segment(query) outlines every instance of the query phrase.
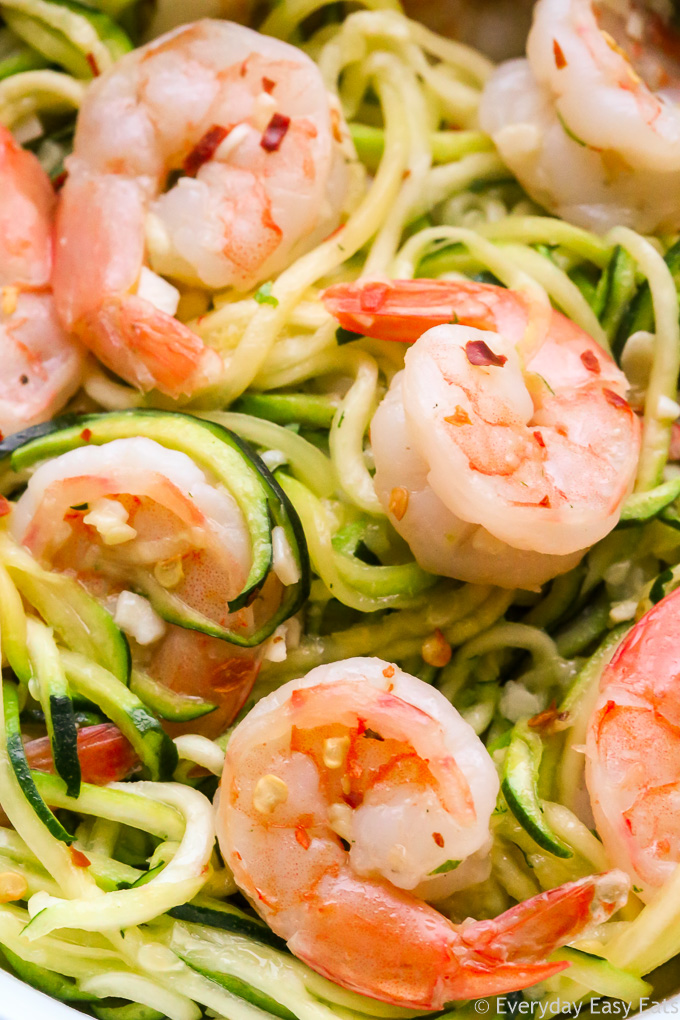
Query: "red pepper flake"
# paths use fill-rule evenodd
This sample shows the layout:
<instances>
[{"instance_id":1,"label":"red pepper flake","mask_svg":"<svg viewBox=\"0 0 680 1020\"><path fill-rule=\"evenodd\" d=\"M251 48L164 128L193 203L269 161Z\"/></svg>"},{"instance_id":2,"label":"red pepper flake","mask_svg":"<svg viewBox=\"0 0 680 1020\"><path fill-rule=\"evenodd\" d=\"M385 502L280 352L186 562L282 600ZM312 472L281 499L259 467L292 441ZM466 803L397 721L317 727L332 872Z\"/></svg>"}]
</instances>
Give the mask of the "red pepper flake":
<instances>
[{"instance_id":1,"label":"red pepper flake","mask_svg":"<svg viewBox=\"0 0 680 1020\"><path fill-rule=\"evenodd\" d=\"M100 76L100 70L95 57L92 53L86 53L86 59L94 77Z\"/></svg>"},{"instance_id":2,"label":"red pepper flake","mask_svg":"<svg viewBox=\"0 0 680 1020\"><path fill-rule=\"evenodd\" d=\"M550 508L551 504L550 503L549 497L546 495L539 503L538 505L544 507Z\"/></svg>"},{"instance_id":3,"label":"red pepper flake","mask_svg":"<svg viewBox=\"0 0 680 1020\"><path fill-rule=\"evenodd\" d=\"M290 118L277 112L274 113L261 138L260 144L263 149L268 152L274 152L278 150L288 131L290 123Z\"/></svg>"},{"instance_id":4,"label":"red pepper flake","mask_svg":"<svg viewBox=\"0 0 680 1020\"><path fill-rule=\"evenodd\" d=\"M556 38L553 41L553 51L555 62L557 69L564 69L567 65L567 61L560 45Z\"/></svg>"},{"instance_id":5,"label":"red pepper flake","mask_svg":"<svg viewBox=\"0 0 680 1020\"><path fill-rule=\"evenodd\" d=\"M629 404L625 399L613 391L607 388L603 388L603 393L608 403L613 406L623 409L629 409Z\"/></svg>"},{"instance_id":6,"label":"red pepper flake","mask_svg":"<svg viewBox=\"0 0 680 1020\"><path fill-rule=\"evenodd\" d=\"M453 425L466 425L471 424L471 420L466 410L457 404L454 414L444 417L444 421Z\"/></svg>"},{"instance_id":7,"label":"red pepper flake","mask_svg":"<svg viewBox=\"0 0 680 1020\"><path fill-rule=\"evenodd\" d=\"M465 351L469 362L473 365L487 367L502 367L507 361L507 357L502 355L495 354L487 344L481 340L476 341L468 341L465 346Z\"/></svg>"},{"instance_id":8,"label":"red pepper flake","mask_svg":"<svg viewBox=\"0 0 680 1020\"><path fill-rule=\"evenodd\" d=\"M357 735L362 736L366 730L366 724L365 720L359 717L357 721Z\"/></svg>"},{"instance_id":9,"label":"red pepper flake","mask_svg":"<svg viewBox=\"0 0 680 1020\"><path fill-rule=\"evenodd\" d=\"M6 516L10 513L12 508L10 503L4 496L0 495L0 517Z\"/></svg>"},{"instance_id":10,"label":"red pepper flake","mask_svg":"<svg viewBox=\"0 0 680 1020\"><path fill-rule=\"evenodd\" d=\"M67 178L68 174L66 170L64 170L56 176L52 181L52 187L55 192L59 192L63 186Z\"/></svg>"},{"instance_id":11,"label":"red pepper flake","mask_svg":"<svg viewBox=\"0 0 680 1020\"><path fill-rule=\"evenodd\" d=\"M583 364L587 370L597 374L601 374L601 366L597 357L592 350L586 349L581 353L580 358Z\"/></svg>"},{"instance_id":12,"label":"red pepper flake","mask_svg":"<svg viewBox=\"0 0 680 1020\"><path fill-rule=\"evenodd\" d=\"M444 848L444 840L442 835L438 832L433 832L432 837L436 845L440 848Z\"/></svg>"},{"instance_id":13,"label":"red pepper flake","mask_svg":"<svg viewBox=\"0 0 680 1020\"><path fill-rule=\"evenodd\" d=\"M88 867L92 864L87 856L79 850L73 847L69 847L69 849L72 861L75 867L84 868Z\"/></svg>"},{"instance_id":14,"label":"red pepper flake","mask_svg":"<svg viewBox=\"0 0 680 1020\"><path fill-rule=\"evenodd\" d=\"M305 828L301 826L296 826L295 835L296 840L301 847L306 850L311 846L311 840Z\"/></svg>"},{"instance_id":15,"label":"red pepper flake","mask_svg":"<svg viewBox=\"0 0 680 1020\"><path fill-rule=\"evenodd\" d=\"M183 164L183 169L186 176L195 177L200 168L207 162L211 160L220 144L229 133L229 129L219 125L213 125L203 136L186 158Z\"/></svg>"},{"instance_id":16,"label":"red pepper flake","mask_svg":"<svg viewBox=\"0 0 680 1020\"><path fill-rule=\"evenodd\" d=\"M395 672L395 668L393 665L389 665L382 671L384 676L388 679L390 679L394 676Z\"/></svg>"},{"instance_id":17,"label":"red pepper flake","mask_svg":"<svg viewBox=\"0 0 680 1020\"><path fill-rule=\"evenodd\" d=\"M345 224L341 224L333 230L324 240L330 240L341 234L345 228Z\"/></svg>"},{"instance_id":18,"label":"red pepper flake","mask_svg":"<svg viewBox=\"0 0 680 1020\"><path fill-rule=\"evenodd\" d=\"M360 791L351 791L348 793L343 795L344 802L354 809L358 808L363 802L364 794Z\"/></svg>"},{"instance_id":19,"label":"red pepper flake","mask_svg":"<svg viewBox=\"0 0 680 1020\"><path fill-rule=\"evenodd\" d=\"M89 442L92 437L92 431L88 428L84 428L80 434L80 438L85 442Z\"/></svg>"},{"instance_id":20,"label":"red pepper flake","mask_svg":"<svg viewBox=\"0 0 680 1020\"><path fill-rule=\"evenodd\" d=\"M267 94L271 94L277 83L271 79L267 77L262 77L262 85L263 89Z\"/></svg>"},{"instance_id":21,"label":"red pepper flake","mask_svg":"<svg viewBox=\"0 0 680 1020\"><path fill-rule=\"evenodd\" d=\"M545 448L545 442L542 435L539 431L534 431L533 436L538 444L541 448Z\"/></svg>"}]
</instances>

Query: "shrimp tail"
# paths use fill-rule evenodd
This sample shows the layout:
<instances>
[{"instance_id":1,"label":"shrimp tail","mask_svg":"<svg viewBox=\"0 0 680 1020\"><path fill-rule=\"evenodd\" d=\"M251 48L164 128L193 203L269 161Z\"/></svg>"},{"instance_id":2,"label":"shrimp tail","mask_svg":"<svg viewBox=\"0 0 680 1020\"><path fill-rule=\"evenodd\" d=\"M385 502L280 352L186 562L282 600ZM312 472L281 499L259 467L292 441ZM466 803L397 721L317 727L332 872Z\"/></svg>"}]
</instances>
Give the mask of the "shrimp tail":
<instances>
[{"instance_id":1,"label":"shrimp tail","mask_svg":"<svg viewBox=\"0 0 680 1020\"><path fill-rule=\"evenodd\" d=\"M222 370L222 360L216 351L204 345L203 341L184 324L154 307L148 300L132 295L121 298L109 298L98 310L86 313L74 326L74 332L106 366L144 392L155 389L172 398L191 395L216 381Z\"/></svg>"},{"instance_id":2,"label":"shrimp tail","mask_svg":"<svg viewBox=\"0 0 680 1020\"><path fill-rule=\"evenodd\" d=\"M549 890L519 904L494 919L463 924L456 929L470 956L455 953L462 965L444 979L450 999L474 997L521 989L560 972L567 965L563 962L545 960L553 951L577 939L589 928L602 923L625 904L631 884L628 876L618 869L595 875Z\"/></svg>"},{"instance_id":3,"label":"shrimp tail","mask_svg":"<svg viewBox=\"0 0 680 1020\"><path fill-rule=\"evenodd\" d=\"M459 324L487 330L492 329L500 312L507 318L512 312L504 298L503 288L488 284L480 284L473 281L415 279L386 282L372 282L334 285L325 290L321 296L326 309L345 329L385 340L413 343L430 328L446 324ZM521 296L514 293L513 298L516 306L513 317L519 319L522 332L526 315Z\"/></svg>"}]
</instances>

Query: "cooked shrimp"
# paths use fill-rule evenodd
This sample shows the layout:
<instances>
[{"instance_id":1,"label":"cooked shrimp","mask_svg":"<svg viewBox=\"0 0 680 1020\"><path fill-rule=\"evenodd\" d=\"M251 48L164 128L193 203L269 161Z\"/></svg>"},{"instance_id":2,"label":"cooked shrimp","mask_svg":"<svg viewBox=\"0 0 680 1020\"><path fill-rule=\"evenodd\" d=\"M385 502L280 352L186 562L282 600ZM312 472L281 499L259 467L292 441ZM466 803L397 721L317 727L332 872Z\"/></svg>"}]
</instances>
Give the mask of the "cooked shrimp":
<instances>
[{"instance_id":1,"label":"cooked shrimp","mask_svg":"<svg viewBox=\"0 0 680 1020\"><path fill-rule=\"evenodd\" d=\"M82 367L82 355L78 345L65 334L56 318L51 295L48 290L52 259L51 225L55 199L51 184L35 156L19 147L8 130L0 124L0 356L3 362L0 377L0 432L9 434L49 419L62 407L79 386Z\"/></svg>"},{"instance_id":2,"label":"cooked shrimp","mask_svg":"<svg viewBox=\"0 0 680 1020\"><path fill-rule=\"evenodd\" d=\"M103 785L124 780L140 767L140 761L130 743L117 727L109 723L100 723L79 729L77 735L77 751L80 764L83 782L98 785ZM55 772L51 743L48 735L30 740L25 745L26 758L31 769L51 773Z\"/></svg>"},{"instance_id":3,"label":"cooked shrimp","mask_svg":"<svg viewBox=\"0 0 680 1020\"><path fill-rule=\"evenodd\" d=\"M250 567L250 541L243 516L232 496L221 487L216 487L186 454L166 448L147 438L118 439L103 446L78 448L46 462L36 470L11 514L10 528L15 537L46 567L73 575L108 607L129 639L135 665L172 690L216 703L219 708L190 726L210 735L218 735L237 713L252 687L262 656L262 649L242 649L223 640L164 622L137 591L147 591L154 583L168 590L189 609L223 626L231 624L249 632L263 601L229 615L228 603L241 591Z\"/></svg>"},{"instance_id":4,"label":"cooked shrimp","mask_svg":"<svg viewBox=\"0 0 680 1020\"><path fill-rule=\"evenodd\" d=\"M114 372L142 390L156 389L173 397L189 395L217 380L223 368L220 356L174 316L179 292L153 273L212 290L231 286L244 291L278 272L338 226L345 193L345 162L342 118L325 89L317 66L303 53L290 45L227 22L205 20L179 29L125 56L90 86L80 113L59 213L54 287L60 319Z\"/></svg>"},{"instance_id":5,"label":"cooked shrimp","mask_svg":"<svg viewBox=\"0 0 680 1020\"><path fill-rule=\"evenodd\" d=\"M603 673L598 701L590 721L586 753L586 781L599 834L610 858L629 873L645 900L670 877L680 860L680 690L678 683L680 660L676 637L680 620L680 591L676 591L657 604L635 625Z\"/></svg>"},{"instance_id":6,"label":"cooked shrimp","mask_svg":"<svg viewBox=\"0 0 680 1020\"><path fill-rule=\"evenodd\" d=\"M586 548L609 533L618 521L623 500L632 487L640 446L639 423L625 399L627 380L608 355L583 331L558 312L552 311L546 336L524 365L518 351L528 320L528 301L522 293L468 281L413 280L391 284L337 285L324 293L325 304L344 326L382 339L416 341L406 354L405 368L394 379L370 426L376 467L375 484L381 502L423 569L474 582L531 588L574 566Z\"/></svg>"},{"instance_id":7,"label":"cooked shrimp","mask_svg":"<svg viewBox=\"0 0 680 1020\"><path fill-rule=\"evenodd\" d=\"M535 200L564 219L600 232L621 223L642 232L671 231L680 227L680 69L677 63L678 42L659 16L633 0L538 0L527 46L527 58L502 65L487 83L480 110L480 125L491 135L503 159Z\"/></svg>"},{"instance_id":8,"label":"cooked shrimp","mask_svg":"<svg viewBox=\"0 0 680 1020\"><path fill-rule=\"evenodd\" d=\"M228 745L218 811L218 833L221 850L242 890L274 931L286 939L292 952L319 972L346 987L392 1003L420 1009L439 1009L450 1000L483 996L528 986L563 969L563 964L545 962L548 953L576 937L590 924L606 918L625 901L628 883L623 873L613 872L566 885L520 904L494 920L455 925L424 900L443 879L451 890L480 880L479 863L489 850L489 820L497 799L498 781L494 765L481 741L440 692L378 658L356 658L313 669L304 679L292 681L258 703L233 734Z\"/></svg>"}]
</instances>

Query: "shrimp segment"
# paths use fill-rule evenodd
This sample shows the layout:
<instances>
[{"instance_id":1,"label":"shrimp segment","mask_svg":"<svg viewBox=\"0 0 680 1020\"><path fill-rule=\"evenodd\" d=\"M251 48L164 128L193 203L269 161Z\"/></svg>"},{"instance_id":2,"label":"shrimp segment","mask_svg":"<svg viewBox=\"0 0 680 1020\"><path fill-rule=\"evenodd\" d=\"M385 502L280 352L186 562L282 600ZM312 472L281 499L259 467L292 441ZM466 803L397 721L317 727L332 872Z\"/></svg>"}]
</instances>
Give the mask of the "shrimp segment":
<instances>
[{"instance_id":1,"label":"shrimp segment","mask_svg":"<svg viewBox=\"0 0 680 1020\"><path fill-rule=\"evenodd\" d=\"M76 448L37 468L10 517L11 533L45 566L74 576L107 606L128 637L135 666L177 692L216 702L219 708L189 727L213 736L221 733L242 706L259 670L263 648L241 649L223 640L162 621L138 591L147 591L154 582L173 594L180 603L223 626L233 624L248 633L268 598L278 599L280 588L270 588L250 606L230 615L229 602L241 591L251 565L251 546L243 516L232 496L210 479L188 456L141 437L115 440L102 446Z\"/></svg>"},{"instance_id":2,"label":"shrimp segment","mask_svg":"<svg viewBox=\"0 0 680 1020\"><path fill-rule=\"evenodd\" d=\"M109 723L101 723L79 729L77 735L77 751L80 764L83 782L99 785L122 781L140 766L140 761L130 743L117 727ZM25 746L26 757L30 768L39 771L55 773L50 737L46 736L28 741Z\"/></svg>"},{"instance_id":3,"label":"shrimp segment","mask_svg":"<svg viewBox=\"0 0 680 1020\"><path fill-rule=\"evenodd\" d=\"M148 271L197 287L249 289L281 270L337 227L346 191L345 130L340 113L332 107L317 67L304 53L285 43L227 22L205 20L177 29L120 59L112 69L92 82L81 110L59 214L54 284L60 318L111 369L141 390L155 388L173 397L188 396L215 381L223 370L221 358L174 316L169 304L173 290Z\"/></svg>"},{"instance_id":4,"label":"shrimp segment","mask_svg":"<svg viewBox=\"0 0 680 1020\"><path fill-rule=\"evenodd\" d=\"M515 60L500 66L487 84L480 108L480 124L492 137L506 163L536 201L563 218L600 232L621 223L644 233L675 230L680 224L680 110L678 103L677 31L636 0L539 0L534 9L534 19L527 45L527 60Z\"/></svg>"},{"instance_id":5,"label":"shrimp segment","mask_svg":"<svg viewBox=\"0 0 680 1020\"><path fill-rule=\"evenodd\" d=\"M586 779L597 827L609 856L632 877L645 900L672 875L680 859L680 697L678 686L680 659L676 638L680 614L680 591L675 591L652 608L633 628L602 675L599 698L591 718L587 740Z\"/></svg>"},{"instance_id":6,"label":"shrimp segment","mask_svg":"<svg viewBox=\"0 0 680 1020\"><path fill-rule=\"evenodd\" d=\"M241 888L274 931L286 939L292 952L319 972L346 987L385 1001L414 1008L439 1009L448 1001L526 987L562 970L565 965L544 960L553 949L576 938L588 925L605 919L626 900L627 877L616 871L554 889L521 904L495 920L454 925L426 901L480 880L479 864L488 862L489 824L499 786L495 768L483 744L447 700L434 689L380 659L357 658L314 669L304 679L292 681L258 703L230 738L223 775L217 827L221 850Z\"/></svg>"},{"instance_id":7,"label":"shrimp segment","mask_svg":"<svg viewBox=\"0 0 680 1020\"><path fill-rule=\"evenodd\" d=\"M381 339L415 341L406 354L405 370L397 375L371 423L371 438L376 467L375 488L393 523L424 569L469 581L531 588L575 566L586 548L608 534L617 523L622 502L632 486L640 449L640 425L625 399L627 381L610 357L584 332L558 312L552 311L546 334L522 362L518 352L529 319L528 299L521 293L475 282L412 280L386 284L338 285L325 292L324 303L343 326Z\"/></svg>"},{"instance_id":8,"label":"shrimp segment","mask_svg":"<svg viewBox=\"0 0 680 1020\"><path fill-rule=\"evenodd\" d=\"M62 407L79 386L82 368L82 355L78 345L65 334L56 318L51 294L48 290L52 261L51 225L55 202L54 192L47 176L34 156L19 147L8 130L0 124L0 350L3 366L0 376L0 432L9 434L47 420Z\"/></svg>"}]
</instances>

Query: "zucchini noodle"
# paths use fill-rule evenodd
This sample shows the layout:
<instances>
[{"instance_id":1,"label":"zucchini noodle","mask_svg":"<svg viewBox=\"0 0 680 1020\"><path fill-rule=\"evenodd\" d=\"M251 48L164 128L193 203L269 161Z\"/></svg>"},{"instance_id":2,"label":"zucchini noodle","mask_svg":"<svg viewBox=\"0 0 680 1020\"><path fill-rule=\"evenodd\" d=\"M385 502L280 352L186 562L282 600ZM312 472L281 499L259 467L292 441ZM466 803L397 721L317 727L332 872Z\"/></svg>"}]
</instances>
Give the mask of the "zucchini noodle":
<instances>
[{"instance_id":1,"label":"zucchini noodle","mask_svg":"<svg viewBox=\"0 0 680 1020\"><path fill-rule=\"evenodd\" d=\"M0 878L9 873L24 893L0 906L0 951L16 976L105 1020L199 1020L204 1016L244 1020L410 1020L421 1013L344 989L298 960L238 894L236 865L217 851L214 823L217 790L233 728L259 699L315 667L355 656L387 658L445 695L488 748L501 778L485 877L436 904L450 919L489 918L541 892L614 867L595 829L585 783L585 746L604 670L639 617L680 585L679 322L680 248L675 237L646 237L620 225L602 236L546 214L525 194L478 123L479 97L494 67L484 56L405 17L398 0L277 0L256 11L261 32L296 44L311 56L349 129L344 145L349 182L338 228L256 289L211 291L177 281L178 319L220 357L224 369L206 390L176 399L135 389L91 357L62 423L39 426L46 459L1 437L0 489L13 501L50 457L104 444L68 414L137 413L141 437L159 412L188 412L192 427L230 438L229 471L218 478L209 462L208 439L194 459L220 498L231 499L231 473L248 457L248 496L259 500L256 533L264 565L259 582L219 612L256 613L282 590L289 605L255 639L253 689L226 731L202 729L216 710L217 695L182 694L152 672L153 642L136 641L138 619L119 625L118 604L91 594L74 567L53 572L14 539L6 498L0 495L0 635L4 696L0 701ZM392 523L402 520L377 490L370 423L405 361L407 345L344 330L327 309L327 287L422 280L475 281L521 292L528 314L517 352L525 363L548 334L555 307L618 361L630 376L630 404L641 419L642 441L634 492L623 502L620 523L570 570L531 590L459 581L424 570ZM75 120L92 80L147 37L150 5L140 0L1 0L0 120L34 151L58 188L67 174ZM621 998L636 1007L657 989L656 969L680 957L680 866L652 898L635 888L625 909L552 956L571 968L517 996L540 1006L541 1018L569 1003ZM218 625L199 613L182 619L182 555L154 563L153 593L129 581L133 618L146 597L147 625L213 642ZM89 781L81 741L99 727L116 739L117 754L132 761L128 781ZM532 774L525 802L513 803L516 759ZM438 1016L471 1020L475 1007L461 1001ZM508 1013L507 1001L489 997L490 1015ZM96 513L87 503L73 502L72 514ZM244 496L238 504L248 527L250 506ZM81 435L62 449L64 431ZM180 649L168 669L191 655Z\"/></svg>"}]
</instances>

